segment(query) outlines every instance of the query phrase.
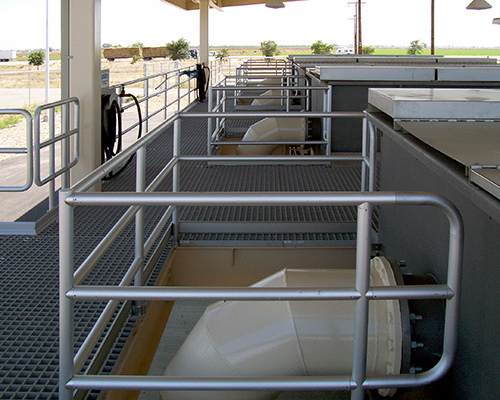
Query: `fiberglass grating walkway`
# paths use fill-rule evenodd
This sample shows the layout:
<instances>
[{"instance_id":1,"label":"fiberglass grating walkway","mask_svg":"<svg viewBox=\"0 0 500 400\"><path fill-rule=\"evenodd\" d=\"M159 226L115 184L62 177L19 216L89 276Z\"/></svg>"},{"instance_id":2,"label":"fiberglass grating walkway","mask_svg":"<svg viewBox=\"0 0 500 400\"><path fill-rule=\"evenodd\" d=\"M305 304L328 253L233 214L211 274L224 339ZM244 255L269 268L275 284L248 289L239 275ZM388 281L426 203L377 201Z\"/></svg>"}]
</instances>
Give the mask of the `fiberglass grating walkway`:
<instances>
[{"instance_id":1,"label":"fiberglass grating walkway","mask_svg":"<svg viewBox=\"0 0 500 400\"><path fill-rule=\"evenodd\" d=\"M0 277L1 281L0 306L0 398L5 399L57 399L58 371L58 225L56 221L37 236L0 236ZM316 190L356 190L360 167L289 166L263 167L242 166L238 167L206 166L199 163L182 164L183 190L192 191L246 190L263 191ZM306 211L301 207L246 207L239 209L232 207L186 207L181 217L188 221L254 221L269 220L353 221L356 217L349 208L335 207L313 207ZM75 212L75 262L79 265L122 214L124 207L78 207ZM350 233L257 234L204 233L183 235L180 242L194 240L202 242L250 240L259 243L282 241L290 243L354 239ZM116 284L123 274L124 268L134 257L133 225L131 222L117 242L101 261L97 272L87 278L87 283ZM182 122L182 154L205 154L206 121L198 119L187 119ZM147 148L148 171L146 181L151 182L172 156L172 129ZM103 307L102 303L86 301L75 303L75 345L79 345L98 317ZM133 191L135 176L134 162L118 178L103 183L104 191ZM103 373L109 373L134 324L132 315L125 324L108 361L103 368ZM146 232L150 232L165 210L161 207L147 207ZM198 104L192 109L196 112L206 110L206 104ZM161 190L169 190L172 181L168 180ZM158 264L162 266L169 249Z\"/></svg>"}]
</instances>

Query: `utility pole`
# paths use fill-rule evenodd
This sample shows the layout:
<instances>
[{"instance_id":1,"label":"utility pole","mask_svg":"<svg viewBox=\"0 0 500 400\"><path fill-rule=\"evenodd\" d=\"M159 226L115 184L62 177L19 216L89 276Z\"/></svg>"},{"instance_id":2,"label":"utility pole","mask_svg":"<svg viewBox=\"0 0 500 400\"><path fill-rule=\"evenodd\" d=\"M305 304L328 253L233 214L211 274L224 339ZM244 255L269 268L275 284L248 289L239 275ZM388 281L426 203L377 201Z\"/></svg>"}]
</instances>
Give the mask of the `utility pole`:
<instances>
[{"instance_id":1,"label":"utility pole","mask_svg":"<svg viewBox=\"0 0 500 400\"><path fill-rule=\"evenodd\" d=\"M435 7L434 0L431 0L431 55L434 55L435 53L434 30L435 24Z\"/></svg>"},{"instance_id":2,"label":"utility pole","mask_svg":"<svg viewBox=\"0 0 500 400\"><path fill-rule=\"evenodd\" d=\"M358 36L357 34L358 43L357 50L357 54L362 54L362 38L361 19L361 12L362 4L361 0L357 0L357 17L358 19L357 24Z\"/></svg>"},{"instance_id":3,"label":"utility pole","mask_svg":"<svg viewBox=\"0 0 500 400\"><path fill-rule=\"evenodd\" d=\"M348 5L355 5L355 13L354 18L349 18L350 20L354 19L354 50L355 54L362 54L362 50L361 29L361 6L366 3L359 0L354 1L356 2L348 2Z\"/></svg>"},{"instance_id":4,"label":"utility pole","mask_svg":"<svg viewBox=\"0 0 500 400\"><path fill-rule=\"evenodd\" d=\"M351 18L348 19L354 21L354 50L355 54L358 54L358 49L357 44L358 46L357 39L357 14L356 14Z\"/></svg>"}]
</instances>

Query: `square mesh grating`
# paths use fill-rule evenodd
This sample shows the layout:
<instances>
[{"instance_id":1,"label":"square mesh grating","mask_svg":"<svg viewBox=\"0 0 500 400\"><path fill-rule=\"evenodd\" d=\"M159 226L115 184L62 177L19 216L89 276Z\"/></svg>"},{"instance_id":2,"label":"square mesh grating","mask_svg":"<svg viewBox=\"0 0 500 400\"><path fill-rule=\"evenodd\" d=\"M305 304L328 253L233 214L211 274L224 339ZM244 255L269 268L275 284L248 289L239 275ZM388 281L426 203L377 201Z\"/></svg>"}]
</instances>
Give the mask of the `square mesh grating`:
<instances>
[{"instance_id":1,"label":"square mesh grating","mask_svg":"<svg viewBox=\"0 0 500 400\"><path fill-rule=\"evenodd\" d=\"M0 391L2 399L57 399L58 353L58 226L56 221L36 237L0 236L0 275L2 286L0 297ZM181 166L184 191L319 191L359 190L360 167L290 166L256 166L209 167L201 163L188 163ZM281 207L185 207L182 212L182 219L186 221L355 221L354 207ZM125 207L87 207L75 209L75 262L78 266L98 243L125 211ZM87 278L86 283L101 284L116 284L122 277L124 268L134 258L134 232L132 222L99 264L98 271ZM193 234L183 239L192 240L284 241L353 240L353 234L332 233L270 234ZM206 150L206 121L199 119L182 120L182 154L203 155ZM172 128L147 148L148 169L146 182L150 183L172 156ZM103 307L101 303L87 301L75 303L75 343L78 347L97 319ZM135 183L135 166L133 161L118 178L103 183L103 191L132 191ZM109 373L135 322L132 315L125 325L104 368L104 373ZM165 210L160 207L146 207L146 232L150 232ZM192 111L206 111L206 104L198 104ZM252 121L235 120L235 127ZM161 190L170 190L172 181L168 181ZM168 253L168 248L159 262L160 266Z\"/></svg>"}]
</instances>

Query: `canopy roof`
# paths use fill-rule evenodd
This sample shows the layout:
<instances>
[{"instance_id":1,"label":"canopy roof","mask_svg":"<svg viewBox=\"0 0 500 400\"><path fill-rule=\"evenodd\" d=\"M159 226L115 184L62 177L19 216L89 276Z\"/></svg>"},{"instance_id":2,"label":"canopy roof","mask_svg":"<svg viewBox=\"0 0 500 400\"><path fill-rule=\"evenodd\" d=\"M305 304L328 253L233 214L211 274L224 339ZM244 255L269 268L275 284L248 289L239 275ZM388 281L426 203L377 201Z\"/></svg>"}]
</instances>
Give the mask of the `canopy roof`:
<instances>
[{"instance_id":1,"label":"canopy roof","mask_svg":"<svg viewBox=\"0 0 500 400\"><path fill-rule=\"evenodd\" d=\"M217 9L233 6L239 6L257 4L265 4L268 0L209 0L210 6ZM163 1L181 8L185 10L199 10L199 0L161 0ZM303 0L282 0L283 2L296 1L305 1Z\"/></svg>"}]
</instances>

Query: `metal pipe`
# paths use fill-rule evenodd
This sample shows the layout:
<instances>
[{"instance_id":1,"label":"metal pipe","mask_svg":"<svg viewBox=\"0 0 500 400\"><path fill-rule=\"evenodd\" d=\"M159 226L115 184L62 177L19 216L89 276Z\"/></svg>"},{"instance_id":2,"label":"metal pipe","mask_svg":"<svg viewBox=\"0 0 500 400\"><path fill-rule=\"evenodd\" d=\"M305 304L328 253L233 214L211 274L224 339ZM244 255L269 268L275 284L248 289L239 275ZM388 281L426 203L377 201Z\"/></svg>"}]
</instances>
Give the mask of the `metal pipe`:
<instances>
[{"instance_id":1,"label":"metal pipe","mask_svg":"<svg viewBox=\"0 0 500 400\"><path fill-rule=\"evenodd\" d=\"M274 288L252 287L164 287L154 286L150 287L108 286L76 286L67 292L68 298L95 300L121 300L125 299L154 301L190 299L195 300L206 300L237 301L241 300L264 301L310 301L333 300L357 300L360 296L356 288L338 287L312 288L308 287L298 288Z\"/></svg>"},{"instance_id":2,"label":"metal pipe","mask_svg":"<svg viewBox=\"0 0 500 400\"><path fill-rule=\"evenodd\" d=\"M147 145L165 132L174 121L179 117L176 114L136 141L117 155L93 171L74 185L73 186L74 192L82 192L86 191L101 180L104 177L123 163L140 148Z\"/></svg>"},{"instance_id":3,"label":"metal pipe","mask_svg":"<svg viewBox=\"0 0 500 400\"><path fill-rule=\"evenodd\" d=\"M362 153L363 161L361 164L361 184L360 191L367 191L367 187L368 163L368 138L367 123L367 119L364 117L362 127Z\"/></svg>"},{"instance_id":4,"label":"metal pipe","mask_svg":"<svg viewBox=\"0 0 500 400\"><path fill-rule=\"evenodd\" d=\"M181 132L181 119L176 119L174 123L173 150L173 157L178 158L181 154L181 146L180 142L181 140L180 136ZM172 192L179 192L180 188L180 167L179 163L175 163L173 168L172 187ZM175 205L173 215L174 239L175 244L178 240L179 228L180 214L179 207Z\"/></svg>"},{"instance_id":5,"label":"metal pipe","mask_svg":"<svg viewBox=\"0 0 500 400\"><path fill-rule=\"evenodd\" d=\"M56 195L55 186L55 181L53 178L49 183L49 210L55 207L56 203L55 199ZM49 175L53 176L55 172L55 148L53 143L49 148ZM55 134L54 127L54 123L55 111L53 107L49 113L49 138L54 139ZM48 85L47 88L48 91Z\"/></svg>"},{"instance_id":6,"label":"metal pipe","mask_svg":"<svg viewBox=\"0 0 500 400\"><path fill-rule=\"evenodd\" d=\"M144 253L147 254L151 249L160 233L166 225L172 215L173 211L173 207L168 207L166 212L164 214L160 220L147 240L144 246Z\"/></svg>"},{"instance_id":7,"label":"metal pipe","mask_svg":"<svg viewBox=\"0 0 500 400\"><path fill-rule=\"evenodd\" d=\"M81 284L85 278L91 273L96 264L113 244L115 239L123 232L130 222L139 208L138 206L132 206L127 210L119 220L95 248L74 273L74 281L75 285Z\"/></svg>"},{"instance_id":8,"label":"metal pipe","mask_svg":"<svg viewBox=\"0 0 500 400\"><path fill-rule=\"evenodd\" d=\"M68 196L66 202L72 206L91 205L114 205L118 206L135 205L163 206L167 205L182 206L186 205L195 206L222 206L226 205L241 206L248 206L257 205L261 206L284 205L358 205L364 201L377 205L386 204L396 204L396 192L270 192L208 192L204 193L178 192L171 193L163 192L148 193L102 192L94 193L81 193ZM425 198L432 202L433 195L429 194Z\"/></svg>"},{"instance_id":9,"label":"metal pipe","mask_svg":"<svg viewBox=\"0 0 500 400\"><path fill-rule=\"evenodd\" d=\"M279 89L284 91L301 90L315 90L326 91L330 88L327 86L269 86L253 86L245 87L233 85L229 85L225 86L214 86L213 89L215 91L224 91L224 89L228 90L237 89L242 89L246 91L266 91Z\"/></svg>"},{"instance_id":10,"label":"metal pipe","mask_svg":"<svg viewBox=\"0 0 500 400\"><path fill-rule=\"evenodd\" d=\"M377 163L376 159L377 151L377 136L376 131L373 124L369 124L369 140L370 144L369 149L369 158L370 162L369 175L369 186L368 190L371 192L376 190L376 183ZM363 120L366 121L366 119Z\"/></svg>"},{"instance_id":11,"label":"metal pipe","mask_svg":"<svg viewBox=\"0 0 500 400\"><path fill-rule=\"evenodd\" d=\"M352 377L358 387L351 392L351 400L364 400L364 390L362 385L366 377L366 370L368 339L369 300L366 296L369 289L370 275L371 233L372 214L373 206L366 202L358 206L357 229L356 260L356 288L361 296L356 302L355 306L354 327L353 359L352 370Z\"/></svg>"},{"instance_id":12,"label":"metal pipe","mask_svg":"<svg viewBox=\"0 0 500 400\"><path fill-rule=\"evenodd\" d=\"M120 300L111 300L107 304L85 339L74 358L73 357L74 373L80 372L88 358L92 353L92 352L110 321L120 303ZM129 286L142 266L142 260L136 258L123 278L118 287Z\"/></svg>"},{"instance_id":13,"label":"metal pipe","mask_svg":"<svg viewBox=\"0 0 500 400\"><path fill-rule=\"evenodd\" d=\"M261 301L282 300L295 301L334 300L355 300L361 297L356 288L348 288L344 287L336 288L301 288L285 289L275 288L276 290L257 288L225 287L223 288L203 287L145 287L141 288L131 287L96 286L75 286L66 294L72 298L95 300L121 300L125 299L154 301L167 300L175 301L181 299L238 301L243 300ZM402 286L388 287L384 286L370 287L366 294L367 298L371 300L424 299L452 299L456 294L446 285L420 285L416 286Z\"/></svg>"},{"instance_id":14,"label":"metal pipe","mask_svg":"<svg viewBox=\"0 0 500 400\"><path fill-rule=\"evenodd\" d=\"M330 155L332 150L332 122L331 117L325 119L326 131L326 140L328 144L326 151L326 155ZM327 99L326 109L327 113L332 111L332 99L333 95L332 94L332 86L329 86L328 90L326 93L326 101Z\"/></svg>"},{"instance_id":15,"label":"metal pipe","mask_svg":"<svg viewBox=\"0 0 500 400\"><path fill-rule=\"evenodd\" d=\"M13 153L22 153L27 155L26 172L26 183L21 186L0 186L0 191L11 192L26 191L32 186L33 182L33 119L31 115L28 111L21 109L4 109L0 110L0 114L20 114L24 116L26 120L26 148L13 151L15 149L0 149L0 153L12 154ZM35 131L38 125L39 124L35 124Z\"/></svg>"},{"instance_id":16,"label":"metal pipe","mask_svg":"<svg viewBox=\"0 0 500 400\"><path fill-rule=\"evenodd\" d=\"M207 120L207 155L211 155L212 149L211 151L212 145L212 118L209 117ZM213 88L212 85L209 85L208 90L207 96L208 98L208 109L211 114L219 114L213 112L213 91L212 93Z\"/></svg>"},{"instance_id":17,"label":"metal pipe","mask_svg":"<svg viewBox=\"0 0 500 400\"><path fill-rule=\"evenodd\" d=\"M210 118L214 117L237 118L288 118L290 117L297 118L364 118L364 112L290 112L286 113L282 112L228 112L222 113L208 112L206 113L182 113L179 115L183 118Z\"/></svg>"},{"instance_id":18,"label":"metal pipe","mask_svg":"<svg viewBox=\"0 0 500 400\"><path fill-rule=\"evenodd\" d=\"M72 390L66 388L66 383L70 381L73 376L73 369L74 339L73 335L74 325L74 301L66 296L66 293L73 287L74 241L73 235L74 227L72 207L65 202L66 197L72 193L67 189L62 189L59 193L59 298L59 400L68 400L72 399Z\"/></svg>"},{"instance_id":19,"label":"metal pipe","mask_svg":"<svg viewBox=\"0 0 500 400\"><path fill-rule=\"evenodd\" d=\"M275 391L320 390L351 390L355 385L348 376L332 377L323 377L319 376L307 377L255 378L194 378L151 376L143 376L139 377L110 375L106 376L86 376L76 376L67 384L67 388L73 390L77 389L84 390L92 389L101 390L271 390Z\"/></svg>"},{"instance_id":20,"label":"metal pipe","mask_svg":"<svg viewBox=\"0 0 500 400\"><path fill-rule=\"evenodd\" d=\"M134 282L135 286L142 286L143 282L143 278L142 274L144 258L144 207L140 207L135 216L135 259L140 260L141 264L141 268L138 269ZM137 151L136 158L136 192L144 192L146 184L146 148L142 147Z\"/></svg>"}]
</instances>

